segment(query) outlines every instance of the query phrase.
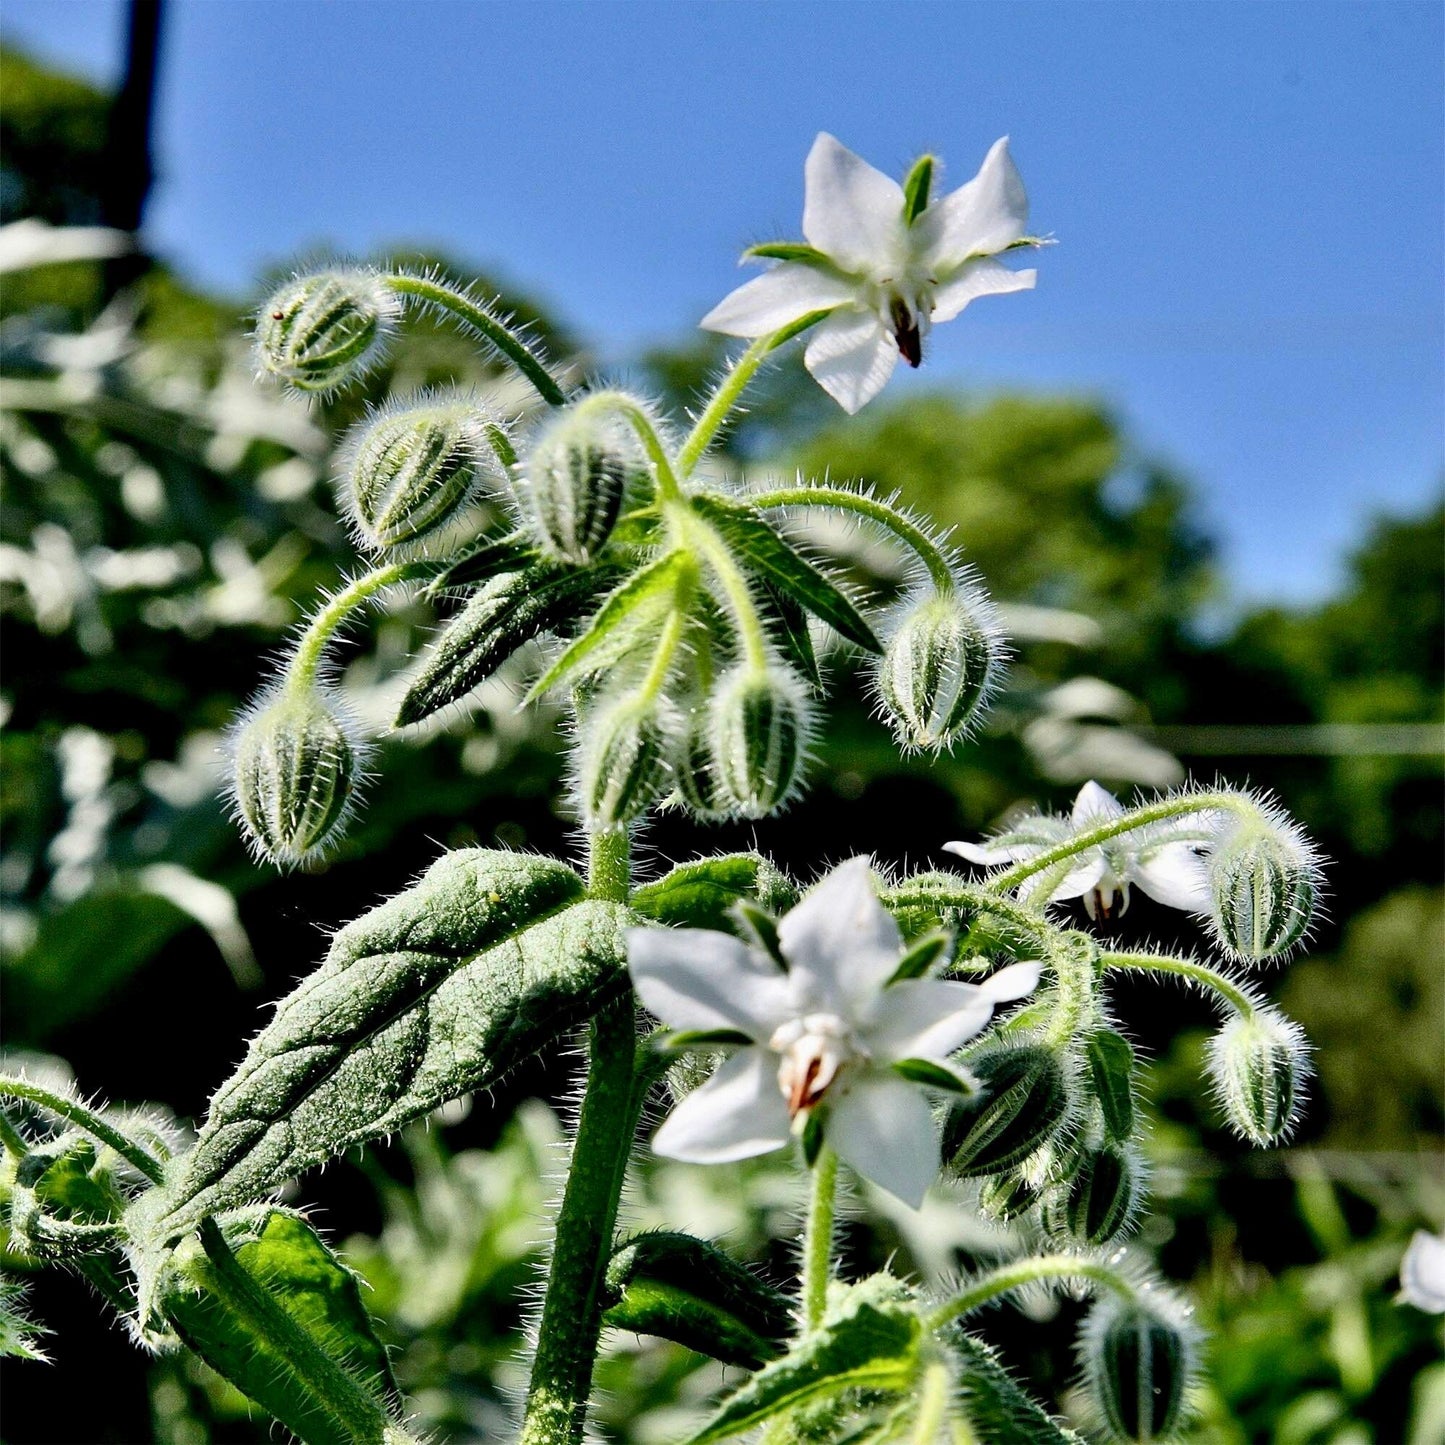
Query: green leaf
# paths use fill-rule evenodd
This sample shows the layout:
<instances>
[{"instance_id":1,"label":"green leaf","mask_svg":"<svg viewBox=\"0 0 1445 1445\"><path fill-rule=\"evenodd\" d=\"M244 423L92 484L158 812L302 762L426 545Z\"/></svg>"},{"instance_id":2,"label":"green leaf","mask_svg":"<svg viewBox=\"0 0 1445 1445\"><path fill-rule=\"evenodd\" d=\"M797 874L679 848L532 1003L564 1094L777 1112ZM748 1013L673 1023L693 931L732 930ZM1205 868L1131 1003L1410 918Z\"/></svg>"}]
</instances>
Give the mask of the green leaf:
<instances>
[{"instance_id":1,"label":"green leaf","mask_svg":"<svg viewBox=\"0 0 1445 1445\"><path fill-rule=\"evenodd\" d=\"M896 1061L891 1065L892 1070L908 1081L949 1093L971 1096L979 1092L977 1083L962 1072L939 1062L922 1058L909 1058Z\"/></svg>"},{"instance_id":2,"label":"green leaf","mask_svg":"<svg viewBox=\"0 0 1445 1445\"><path fill-rule=\"evenodd\" d=\"M953 945L953 935L947 930L933 930L917 939L909 946L889 982L894 982L922 977L931 972L936 964L946 959Z\"/></svg>"},{"instance_id":3,"label":"green leaf","mask_svg":"<svg viewBox=\"0 0 1445 1445\"><path fill-rule=\"evenodd\" d=\"M486 541L451 565L430 584L427 590L432 597L460 587L487 581L503 573L520 571L538 564L542 559L540 551L531 541L529 533L522 529L517 529L502 537Z\"/></svg>"},{"instance_id":4,"label":"green leaf","mask_svg":"<svg viewBox=\"0 0 1445 1445\"><path fill-rule=\"evenodd\" d=\"M800 1340L787 1354L764 1367L727 1398L709 1421L691 1440L689 1445L705 1445L731 1437L787 1412L858 1389L900 1392L909 1388L918 1366L923 1327L914 1307L897 1280L880 1274L838 1293L838 1299L820 1327Z\"/></svg>"},{"instance_id":5,"label":"green leaf","mask_svg":"<svg viewBox=\"0 0 1445 1445\"><path fill-rule=\"evenodd\" d=\"M680 865L661 878L634 891L632 909L655 922L674 927L693 927L735 932L737 926L730 910L741 899L753 900L772 913L784 912L797 901L797 890L770 861L753 852L717 856Z\"/></svg>"},{"instance_id":6,"label":"green leaf","mask_svg":"<svg viewBox=\"0 0 1445 1445\"><path fill-rule=\"evenodd\" d=\"M627 649L636 633L672 610L685 608L697 567L688 553L679 550L657 559L631 575L606 598L587 627L533 685L526 700L532 701L554 688L606 666Z\"/></svg>"},{"instance_id":7,"label":"green leaf","mask_svg":"<svg viewBox=\"0 0 1445 1445\"><path fill-rule=\"evenodd\" d=\"M386 1135L441 1104L493 1083L510 1068L586 1018L625 985L623 929L629 914L619 905L584 899L581 878L559 862L516 853L476 849L448 853L412 888L355 921L336 936L326 962L279 1005L273 1018L253 1041L243 1065L217 1093L194 1151L175 1162L161 1202L147 1213L158 1221L153 1238L170 1240L194 1227L202 1216L249 1202L298 1173L361 1143Z\"/></svg>"},{"instance_id":8,"label":"green leaf","mask_svg":"<svg viewBox=\"0 0 1445 1445\"><path fill-rule=\"evenodd\" d=\"M1083 1438L1055 1420L1012 1379L988 1344L957 1330L949 1341L959 1365L958 1401L980 1445L1083 1445Z\"/></svg>"},{"instance_id":9,"label":"green leaf","mask_svg":"<svg viewBox=\"0 0 1445 1445\"><path fill-rule=\"evenodd\" d=\"M935 156L924 154L913 164L903 184L905 201L904 210L905 223L911 225L929 205L936 163Z\"/></svg>"},{"instance_id":10,"label":"green leaf","mask_svg":"<svg viewBox=\"0 0 1445 1445\"><path fill-rule=\"evenodd\" d=\"M744 938L770 957L784 970L788 966L783 954L778 933L778 921L774 915L750 899L742 898L733 905L732 913Z\"/></svg>"},{"instance_id":11,"label":"green leaf","mask_svg":"<svg viewBox=\"0 0 1445 1445\"><path fill-rule=\"evenodd\" d=\"M791 663L812 687L821 690L823 685L805 610L792 596L764 582L761 589L767 604L767 610L776 625L773 631L785 659Z\"/></svg>"},{"instance_id":12,"label":"green leaf","mask_svg":"<svg viewBox=\"0 0 1445 1445\"><path fill-rule=\"evenodd\" d=\"M523 643L543 632L555 630L586 610L599 590L611 584L617 574L614 568L574 568L543 562L518 572L508 572L491 579L442 630L398 709L397 727L417 723L465 697Z\"/></svg>"},{"instance_id":13,"label":"green leaf","mask_svg":"<svg viewBox=\"0 0 1445 1445\"><path fill-rule=\"evenodd\" d=\"M182 1341L218 1373L309 1445L353 1445L356 1436L298 1376L289 1352L229 1304L215 1268L197 1240L189 1240L172 1257L161 1284L160 1305ZM280 1211L268 1213L259 1229L231 1224L225 1232L236 1259L259 1289L359 1385L383 1401L396 1394L387 1354L374 1333L355 1278L303 1220Z\"/></svg>"},{"instance_id":14,"label":"green leaf","mask_svg":"<svg viewBox=\"0 0 1445 1445\"><path fill-rule=\"evenodd\" d=\"M703 1050L707 1049L750 1045L756 1042L753 1038L740 1030L721 1028L719 1029L669 1032L654 1036L658 1046L667 1051Z\"/></svg>"},{"instance_id":15,"label":"green leaf","mask_svg":"<svg viewBox=\"0 0 1445 1445\"><path fill-rule=\"evenodd\" d=\"M38 1341L49 1331L31 1320L26 1309L25 1286L17 1279L0 1277L0 1357L26 1360L43 1363L48 1362L48 1357Z\"/></svg>"},{"instance_id":16,"label":"green leaf","mask_svg":"<svg viewBox=\"0 0 1445 1445\"><path fill-rule=\"evenodd\" d=\"M805 243L782 241L760 243L746 248L742 254L744 259L766 259L799 262L836 273L837 267L826 254Z\"/></svg>"},{"instance_id":17,"label":"green leaf","mask_svg":"<svg viewBox=\"0 0 1445 1445\"><path fill-rule=\"evenodd\" d=\"M1092 1083L1110 1137L1119 1142L1127 1142L1132 1136L1134 1125L1133 1079L1134 1053L1128 1040L1113 1030L1103 1029L1090 1036L1087 1045L1087 1055Z\"/></svg>"},{"instance_id":18,"label":"green leaf","mask_svg":"<svg viewBox=\"0 0 1445 1445\"><path fill-rule=\"evenodd\" d=\"M711 493L698 493L690 499L698 514L717 530L740 565L794 599L850 641L871 652L882 653L882 646L866 621L838 587L798 553L793 546L772 527L757 510L746 503Z\"/></svg>"},{"instance_id":19,"label":"green leaf","mask_svg":"<svg viewBox=\"0 0 1445 1445\"><path fill-rule=\"evenodd\" d=\"M636 1237L615 1249L604 1281L605 1322L610 1326L669 1339L723 1362L755 1369L779 1355L794 1325L790 1300L711 1244L682 1233L659 1232Z\"/></svg>"}]
</instances>

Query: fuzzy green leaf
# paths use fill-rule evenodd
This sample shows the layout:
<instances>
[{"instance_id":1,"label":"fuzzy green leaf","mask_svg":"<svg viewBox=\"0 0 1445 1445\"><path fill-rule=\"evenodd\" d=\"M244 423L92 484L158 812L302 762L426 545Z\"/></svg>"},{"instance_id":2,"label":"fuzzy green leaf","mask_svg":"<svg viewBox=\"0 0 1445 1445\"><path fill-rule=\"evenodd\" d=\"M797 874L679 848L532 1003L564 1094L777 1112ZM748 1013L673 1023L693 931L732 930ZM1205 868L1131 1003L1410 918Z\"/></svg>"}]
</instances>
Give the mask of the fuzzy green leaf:
<instances>
[{"instance_id":1,"label":"fuzzy green leaf","mask_svg":"<svg viewBox=\"0 0 1445 1445\"><path fill-rule=\"evenodd\" d=\"M536 565L541 561L541 554L526 531L517 529L501 537L485 541L453 563L430 584L428 591L433 596L462 587L488 581L502 573L517 572Z\"/></svg>"},{"instance_id":2,"label":"fuzzy green leaf","mask_svg":"<svg viewBox=\"0 0 1445 1445\"><path fill-rule=\"evenodd\" d=\"M686 607L686 594L691 591L690 580L695 574L695 564L687 552L676 551L657 559L632 574L606 598L586 628L530 688L527 701L534 700L552 689L574 681L609 664L627 649L637 632L672 609Z\"/></svg>"},{"instance_id":3,"label":"fuzzy green leaf","mask_svg":"<svg viewBox=\"0 0 1445 1445\"><path fill-rule=\"evenodd\" d=\"M380 1403L396 1393L386 1353L374 1333L355 1278L303 1220L283 1212L270 1212L260 1227L231 1224L226 1231L233 1253L255 1288L265 1292L317 1346ZM288 1352L227 1303L212 1262L193 1239L174 1253L163 1277L159 1303L182 1341L225 1379L283 1423L307 1445L352 1445L355 1435L299 1377Z\"/></svg>"},{"instance_id":4,"label":"fuzzy green leaf","mask_svg":"<svg viewBox=\"0 0 1445 1445\"><path fill-rule=\"evenodd\" d=\"M929 205L936 164L935 156L924 154L913 164L903 184L905 200L904 213L905 222L911 225Z\"/></svg>"},{"instance_id":5,"label":"fuzzy green leaf","mask_svg":"<svg viewBox=\"0 0 1445 1445\"><path fill-rule=\"evenodd\" d=\"M1133 1049L1125 1038L1113 1030L1103 1029L1092 1035L1087 1043L1087 1055L1091 1079L1109 1136L1119 1142L1127 1142L1132 1136L1134 1124L1133 1079L1134 1059Z\"/></svg>"},{"instance_id":6,"label":"fuzzy green leaf","mask_svg":"<svg viewBox=\"0 0 1445 1445\"><path fill-rule=\"evenodd\" d=\"M958 1330L950 1340L959 1367L958 1402L980 1445L1084 1445L1081 1437L1049 1416L1011 1377L987 1344Z\"/></svg>"},{"instance_id":7,"label":"fuzzy green leaf","mask_svg":"<svg viewBox=\"0 0 1445 1445\"><path fill-rule=\"evenodd\" d=\"M812 687L821 690L823 685L805 610L792 596L777 588L764 583L761 588L767 605L767 610L775 624L772 631L785 659L792 664Z\"/></svg>"},{"instance_id":8,"label":"fuzzy green leaf","mask_svg":"<svg viewBox=\"0 0 1445 1445\"><path fill-rule=\"evenodd\" d=\"M325 964L279 1004L273 1019L253 1041L240 1070L218 1091L194 1151L175 1162L161 1202L155 1239L172 1239L194 1227L202 1216L250 1202L301 1171L368 1140L382 1137L441 1104L492 1083L517 1063L587 1017L625 985L623 930L628 915L623 906L584 899L581 878L558 862L516 853L476 849L448 853L412 888L355 921L336 936Z\"/></svg>"},{"instance_id":9,"label":"fuzzy green leaf","mask_svg":"<svg viewBox=\"0 0 1445 1445\"><path fill-rule=\"evenodd\" d=\"M910 1387L918 1366L923 1327L915 1308L896 1280L886 1276L875 1276L841 1293L821 1326L801 1339L785 1356L770 1363L729 1396L688 1445L706 1445L732 1437L773 1418L856 1389L903 1391Z\"/></svg>"},{"instance_id":10,"label":"fuzzy green leaf","mask_svg":"<svg viewBox=\"0 0 1445 1445\"><path fill-rule=\"evenodd\" d=\"M397 727L417 723L465 697L521 645L541 633L556 630L586 610L599 590L615 581L616 571L611 568L575 568L541 562L520 572L507 572L491 579L440 632L417 677L413 680L398 710Z\"/></svg>"},{"instance_id":11,"label":"fuzzy green leaf","mask_svg":"<svg viewBox=\"0 0 1445 1445\"><path fill-rule=\"evenodd\" d=\"M699 493L691 499L693 507L719 534L742 566L802 605L847 639L870 652L881 653L883 648L867 622L838 587L798 553L795 548L747 503L710 493Z\"/></svg>"},{"instance_id":12,"label":"fuzzy green leaf","mask_svg":"<svg viewBox=\"0 0 1445 1445\"><path fill-rule=\"evenodd\" d=\"M789 1299L711 1244L682 1233L662 1232L638 1236L615 1249L606 1275L604 1292L605 1322L614 1327L669 1339L723 1362L755 1369L779 1355L794 1323Z\"/></svg>"},{"instance_id":13,"label":"fuzzy green leaf","mask_svg":"<svg viewBox=\"0 0 1445 1445\"><path fill-rule=\"evenodd\" d=\"M735 932L737 925L730 911L739 900L752 900L773 913L783 912L797 901L797 890L771 862L755 852L720 855L680 865L658 880L636 890L631 901L634 910L652 921L669 926L703 928Z\"/></svg>"},{"instance_id":14,"label":"fuzzy green leaf","mask_svg":"<svg viewBox=\"0 0 1445 1445\"><path fill-rule=\"evenodd\" d=\"M972 1096L978 1092L977 1084L961 1071L939 1062L923 1058L909 1058L896 1061L891 1065L892 1070L904 1079L922 1086L953 1094Z\"/></svg>"},{"instance_id":15,"label":"fuzzy green leaf","mask_svg":"<svg viewBox=\"0 0 1445 1445\"><path fill-rule=\"evenodd\" d=\"M948 930L932 930L910 944L889 982L919 978L929 974L940 961L946 961L955 940Z\"/></svg>"},{"instance_id":16,"label":"fuzzy green leaf","mask_svg":"<svg viewBox=\"0 0 1445 1445\"><path fill-rule=\"evenodd\" d=\"M811 246L800 242L775 241L760 243L746 248L742 254L744 259L765 259L805 263L836 274L836 265L826 254Z\"/></svg>"}]
</instances>

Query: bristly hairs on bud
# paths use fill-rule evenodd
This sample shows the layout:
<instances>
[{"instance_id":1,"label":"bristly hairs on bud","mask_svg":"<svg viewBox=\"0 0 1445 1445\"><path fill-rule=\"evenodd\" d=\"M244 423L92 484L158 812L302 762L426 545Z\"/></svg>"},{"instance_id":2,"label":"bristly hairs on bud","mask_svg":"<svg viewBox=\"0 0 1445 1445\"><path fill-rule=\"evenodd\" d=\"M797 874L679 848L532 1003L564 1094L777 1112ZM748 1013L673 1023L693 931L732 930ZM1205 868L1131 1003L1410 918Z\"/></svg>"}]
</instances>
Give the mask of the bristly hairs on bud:
<instances>
[{"instance_id":1,"label":"bristly hairs on bud","mask_svg":"<svg viewBox=\"0 0 1445 1445\"><path fill-rule=\"evenodd\" d=\"M269 297L256 313L253 340L259 374L275 376L302 394L328 395L361 378L380 363L401 313L401 301L386 285L384 275L372 268L342 264L296 274Z\"/></svg>"},{"instance_id":2,"label":"bristly hairs on bud","mask_svg":"<svg viewBox=\"0 0 1445 1445\"><path fill-rule=\"evenodd\" d=\"M603 831L619 830L639 819L668 789L670 782L668 740L675 727L667 700L639 695L624 686L590 704L578 721L578 739L573 762L577 792L585 819L591 828Z\"/></svg>"},{"instance_id":3,"label":"bristly hairs on bud","mask_svg":"<svg viewBox=\"0 0 1445 1445\"><path fill-rule=\"evenodd\" d=\"M1310 1047L1302 1028L1273 1007L1264 1006L1247 1015L1233 1017L1208 1041L1206 1066L1215 1098L1233 1130L1256 1147L1275 1146L1288 1139L1300 1121L1311 1075Z\"/></svg>"},{"instance_id":4,"label":"bristly hairs on bud","mask_svg":"<svg viewBox=\"0 0 1445 1445\"><path fill-rule=\"evenodd\" d=\"M746 662L733 667L718 680L709 703L709 733L715 784L721 796L743 817L760 818L785 806L797 794L809 754L815 727L814 711L807 684L783 663L771 658L761 672Z\"/></svg>"},{"instance_id":5,"label":"bristly hairs on bud","mask_svg":"<svg viewBox=\"0 0 1445 1445\"><path fill-rule=\"evenodd\" d=\"M485 489L503 493L509 479L498 452L511 453L507 424L476 394L452 390L425 392L370 408L366 419L348 432L338 451L337 498L357 544L368 551L412 554L446 550L446 535Z\"/></svg>"}]
</instances>

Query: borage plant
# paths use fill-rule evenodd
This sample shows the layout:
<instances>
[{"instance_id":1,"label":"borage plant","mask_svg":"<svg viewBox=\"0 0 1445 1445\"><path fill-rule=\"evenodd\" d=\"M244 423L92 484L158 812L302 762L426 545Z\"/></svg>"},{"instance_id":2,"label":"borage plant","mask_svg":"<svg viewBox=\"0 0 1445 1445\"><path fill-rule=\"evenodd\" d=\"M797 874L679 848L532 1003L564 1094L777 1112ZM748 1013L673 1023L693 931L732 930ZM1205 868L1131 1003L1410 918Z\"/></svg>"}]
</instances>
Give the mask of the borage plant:
<instances>
[{"instance_id":1,"label":"borage plant","mask_svg":"<svg viewBox=\"0 0 1445 1445\"><path fill-rule=\"evenodd\" d=\"M234 811L258 855L284 867L321 859L344 828L368 769L365 733L327 677L336 634L371 601L408 587L460 602L412 673L395 722L408 728L455 707L535 638L529 699L556 698L575 733L568 798L587 835L586 865L486 848L448 852L418 882L338 932L323 965L283 1000L183 1151L161 1130L19 1078L4 1080L12 1233L24 1249L82 1270L151 1348L188 1347L307 1443L414 1439L354 1280L300 1213L270 1201L285 1181L495 1081L528 1056L585 1027L589 1062L555 1229L520 1437L528 1445L581 1441L599 1338L605 1325L668 1337L746 1371L693 1438L696 1445L759 1429L765 1441L1045 1442L1079 1438L1025 1393L972 1326L1001 1297L1050 1285L1095 1295L1078 1348L1093 1428L1110 1440L1163 1440L1186 1424L1198 1346L1187 1308L1120 1248L1145 1202L1135 1052L1110 1017L1109 980L1127 971L1183 980L1209 993L1224 1016L1207 1058L1211 1084L1232 1127L1259 1146L1281 1141L1295 1123L1308 1066L1300 1031L1261 999L1244 970L1293 950L1307 931L1319 884L1312 847L1274 805L1231 789L1189 790L1127 809L1090 783L1069 816L1030 816L983 845L947 845L986 873L899 873L855 857L806 888L754 853L707 857L646 881L634 877L629 842L652 808L680 808L700 819L767 817L799 794L821 705L812 629L819 623L868 660L879 707L905 749L944 750L965 741L999 676L1003 645L988 599L954 551L923 524L863 490L804 482L761 491L700 478L700 465L762 364L799 336L810 372L850 412L879 392L899 356L917 366L928 329L979 296L1033 285L997 256L1031 246L1023 186L1002 141L967 186L935 199L932 156L895 183L825 135L809 153L803 241L751 248L770 268L723 300L703 324L750 340L685 433L627 391L568 387L533 345L484 303L434 277L339 268L296 278L262 308L255 333L261 369L308 393L360 382L410 305L452 315L534 387L542 415L500 416L472 395L424 395L377 409L342 447L341 505L374 565L319 606L278 678L234 729L231 753ZM811 1179L797 1294L784 1295L709 1242L679 1232L617 1237L619 1202L646 1102L666 1076L676 1100L652 1147L677 1159L716 1163L790 1149ZM834 1245L835 1194L855 1174L916 1209L940 1170L977 1183L978 1208L1033 1248L939 1293L890 1272L840 1279ZM788 516L821 507L882 530L910 557L913 585L888 616L869 617L788 532ZM1053 907L1083 897L1091 920L1127 906L1131 886L1199 917L1228 962L1113 949ZM511 518L492 535L474 535L481 499Z\"/></svg>"}]
</instances>

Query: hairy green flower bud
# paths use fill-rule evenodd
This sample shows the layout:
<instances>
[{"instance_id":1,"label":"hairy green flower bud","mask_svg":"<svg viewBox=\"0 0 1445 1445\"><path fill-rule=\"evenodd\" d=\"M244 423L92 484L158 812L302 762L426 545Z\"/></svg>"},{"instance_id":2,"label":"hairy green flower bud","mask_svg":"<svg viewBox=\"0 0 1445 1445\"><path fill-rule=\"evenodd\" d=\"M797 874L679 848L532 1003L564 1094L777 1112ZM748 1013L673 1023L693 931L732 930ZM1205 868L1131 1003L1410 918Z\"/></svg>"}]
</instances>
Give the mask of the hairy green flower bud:
<instances>
[{"instance_id":1,"label":"hairy green flower bud","mask_svg":"<svg viewBox=\"0 0 1445 1445\"><path fill-rule=\"evenodd\" d=\"M788 668L776 663L760 674L742 665L721 678L711 704L711 743L718 789L737 811L749 818L763 817L789 800L804 765L813 720L806 687Z\"/></svg>"},{"instance_id":2,"label":"hairy green flower bud","mask_svg":"<svg viewBox=\"0 0 1445 1445\"><path fill-rule=\"evenodd\" d=\"M945 1121L941 1152L956 1175L973 1178L1013 1169L1066 1127L1072 1110L1071 1090L1063 1066L1052 1050L1039 1044L997 1048L968 1059L968 1066L983 1086L977 1095L955 1099Z\"/></svg>"},{"instance_id":3,"label":"hairy green flower bud","mask_svg":"<svg viewBox=\"0 0 1445 1445\"><path fill-rule=\"evenodd\" d=\"M895 629L876 667L876 688L902 747L945 750L966 733L998 680L1004 647L991 604L982 592L968 585L950 593L933 595L911 606Z\"/></svg>"},{"instance_id":4,"label":"hairy green flower bud","mask_svg":"<svg viewBox=\"0 0 1445 1445\"><path fill-rule=\"evenodd\" d=\"M545 548L557 558L578 565L588 563L606 543L618 519L629 480L641 462L638 445L632 432L618 418L571 410L559 414L536 438L523 465L523 493Z\"/></svg>"},{"instance_id":5,"label":"hairy green flower bud","mask_svg":"<svg viewBox=\"0 0 1445 1445\"><path fill-rule=\"evenodd\" d=\"M1209 874L1214 930L1222 944L1242 959L1255 962L1285 954L1305 936L1311 922L1319 890L1319 867L1316 852L1297 826L1269 810L1259 820L1239 821L1220 838L1210 857Z\"/></svg>"},{"instance_id":6,"label":"hairy green flower bud","mask_svg":"<svg viewBox=\"0 0 1445 1445\"><path fill-rule=\"evenodd\" d=\"M400 303L378 275L362 270L339 270L298 277L282 286L258 312L255 331L256 354L261 368L305 392L329 392L359 377L377 361L399 315Z\"/></svg>"},{"instance_id":7,"label":"hairy green flower bud","mask_svg":"<svg viewBox=\"0 0 1445 1445\"><path fill-rule=\"evenodd\" d=\"M1060 1186L1045 1213L1046 1223L1052 1232L1086 1246L1100 1246L1119 1237L1131 1227L1138 1199L1138 1165L1129 1151L1108 1145L1083 1148L1068 1177Z\"/></svg>"},{"instance_id":8,"label":"hairy green flower bud","mask_svg":"<svg viewBox=\"0 0 1445 1445\"><path fill-rule=\"evenodd\" d=\"M127 1202L115 1177L116 1158L79 1133L68 1132L30 1149L18 1162L9 1205L10 1232L17 1247L32 1255L55 1258L75 1258L113 1241L113 1226L123 1213Z\"/></svg>"},{"instance_id":9,"label":"hairy green flower bud","mask_svg":"<svg viewBox=\"0 0 1445 1445\"><path fill-rule=\"evenodd\" d=\"M1284 1140L1296 1124L1309 1071L1308 1046L1300 1027L1273 1009L1257 1009L1251 1016L1235 1016L1210 1040L1206 1064L1217 1099L1231 1126L1243 1137L1261 1148Z\"/></svg>"},{"instance_id":10,"label":"hairy green flower bud","mask_svg":"<svg viewBox=\"0 0 1445 1445\"><path fill-rule=\"evenodd\" d=\"M598 704L583 721L576 766L578 790L589 827L605 830L618 829L637 819L663 792L668 782L666 725L655 702L623 695Z\"/></svg>"},{"instance_id":11,"label":"hairy green flower bud","mask_svg":"<svg viewBox=\"0 0 1445 1445\"><path fill-rule=\"evenodd\" d=\"M235 814L258 856L287 867L315 862L338 840L350 813L355 792L364 772L366 750L357 727L335 693L314 687L305 688L284 683L265 694L231 734L232 792Z\"/></svg>"},{"instance_id":12,"label":"hairy green flower bud","mask_svg":"<svg viewBox=\"0 0 1445 1445\"><path fill-rule=\"evenodd\" d=\"M1157 1290L1140 1290L1131 1301L1110 1296L1095 1306L1085 1326L1080 1347L1086 1389L1101 1425L1112 1440L1146 1445L1172 1437L1188 1419L1187 1393L1197 1366L1197 1332L1183 1307Z\"/></svg>"},{"instance_id":13,"label":"hairy green flower bud","mask_svg":"<svg viewBox=\"0 0 1445 1445\"><path fill-rule=\"evenodd\" d=\"M1026 1215L1040 1203L1040 1191L1027 1177L1015 1171L1010 1171L986 1181L980 1190L979 1207L987 1217L999 1223L1009 1223Z\"/></svg>"},{"instance_id":14,"label":"hairy green flower bud","mask_svg":"<svg viewBox=\"0 0 1445 1445\"><path fill-rule=\"evenodd\" d=\"M707 716L700 708L692 708L683 713L671 742L673 779L678 800L698 819L713 821L727 817L733 806L719 786L718 772L712 749Z\"/></svg>"},{"instance_id":15,"label":"hairy green flower bud","mask_svg":"<svg viewBox=\"0 0 1445 1445\"><path fill-rule=\"evenodd\" d=\"M500 484L506 477L489 443L488 430L500 424L475 400L458 397L431 400L401 409L383 409L347 439L338 496L362 545L382 551L432 536L452 523L485 483Z\"/></svg>"}]
</instances>

